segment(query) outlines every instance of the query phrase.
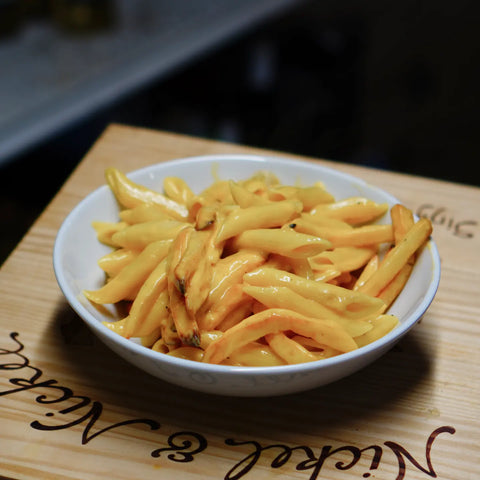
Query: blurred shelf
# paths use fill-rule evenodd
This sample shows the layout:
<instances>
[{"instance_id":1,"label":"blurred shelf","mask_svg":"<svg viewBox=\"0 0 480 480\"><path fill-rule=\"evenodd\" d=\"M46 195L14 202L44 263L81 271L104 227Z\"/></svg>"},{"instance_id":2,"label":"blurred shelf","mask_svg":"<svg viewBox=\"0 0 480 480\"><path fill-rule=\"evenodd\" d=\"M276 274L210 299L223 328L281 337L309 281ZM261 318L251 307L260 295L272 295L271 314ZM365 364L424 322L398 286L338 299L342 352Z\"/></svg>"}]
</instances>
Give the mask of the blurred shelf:
<instances>
[{"instance_id":1,"label":"blurred shelf","mask_svg":"<svg viewBox=\"0 0 480 480\"><path fill-rule=\"evenodd\" d=\"M68 34L57 28L51 21L43 20L30 21L14 34L0 40L0 159L0 165L103 108L152 81L166 75L200 55L215 47L300 3L300 0L182 0L168 1L140 0L133 2L126 0L118 0L114 3L115 19L111 28L101 32L78 35Z\"/></svg>"}]
</instances>

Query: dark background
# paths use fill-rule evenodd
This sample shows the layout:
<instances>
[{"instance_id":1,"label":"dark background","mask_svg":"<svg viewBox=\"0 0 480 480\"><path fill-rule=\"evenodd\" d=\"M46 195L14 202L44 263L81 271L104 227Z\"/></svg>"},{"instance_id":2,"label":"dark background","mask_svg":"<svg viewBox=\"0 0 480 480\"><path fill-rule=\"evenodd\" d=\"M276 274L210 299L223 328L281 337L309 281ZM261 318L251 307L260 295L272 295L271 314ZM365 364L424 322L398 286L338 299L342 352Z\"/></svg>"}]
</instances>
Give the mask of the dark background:
<instances>
[{"instance_id":1,"label":"dark background","mask_svg":"<svg viewBox=\"0 0 480 480\"><path fill-rule=\"evenodd\" d=\"M306 2L281 17L255 28L156 82L152 82L114 105L101 111L0 167L0 212L2 223L0 262L4 260L76 165L109 123L113 122L183 133L346 162L478 186L479 121L480 42L479 38L480 2L460 0L454 2L406 0L402 2L322 0Z\"/></svg>"}]
</instances>

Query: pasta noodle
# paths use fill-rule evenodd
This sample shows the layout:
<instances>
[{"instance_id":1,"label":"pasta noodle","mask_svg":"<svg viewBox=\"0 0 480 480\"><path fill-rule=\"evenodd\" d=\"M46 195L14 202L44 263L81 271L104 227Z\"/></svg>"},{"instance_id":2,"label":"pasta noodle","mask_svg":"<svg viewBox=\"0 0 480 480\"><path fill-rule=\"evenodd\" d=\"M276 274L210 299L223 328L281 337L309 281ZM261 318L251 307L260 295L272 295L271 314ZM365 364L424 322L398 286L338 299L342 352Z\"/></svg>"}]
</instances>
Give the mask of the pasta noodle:
<instances>
[{"instance_id":1,"label":"pasta noodle","mask_svg":"<svg viewBox=\"0 0 480 480\"><path fill-rule=\"evenodd\" d=\"M399 319L386 313L408 280L419 252L433 231L428 219L415 220L411 211L403 205L394 205L390 210L391 222L373 223L389 211L388 205L359 196L337 200L319 181L311 186L282 185L272 172L259 172L243 180L216 180L198 195L179 177L165 177L162 193L137 184L115 168L108 168L105 173L107 182L119 205L118 222L92 221L98 241L113 249L97 261L105 275L105 284L96 290L84 290L86 298L98 305L127 303L127 314L118 320L104 323L112 331L126 338L137 337L145 347L164 354L193 361L242 366L276 366L320 360L355 350L377 340L396 327Z\"/></svg>"}]
</instances>

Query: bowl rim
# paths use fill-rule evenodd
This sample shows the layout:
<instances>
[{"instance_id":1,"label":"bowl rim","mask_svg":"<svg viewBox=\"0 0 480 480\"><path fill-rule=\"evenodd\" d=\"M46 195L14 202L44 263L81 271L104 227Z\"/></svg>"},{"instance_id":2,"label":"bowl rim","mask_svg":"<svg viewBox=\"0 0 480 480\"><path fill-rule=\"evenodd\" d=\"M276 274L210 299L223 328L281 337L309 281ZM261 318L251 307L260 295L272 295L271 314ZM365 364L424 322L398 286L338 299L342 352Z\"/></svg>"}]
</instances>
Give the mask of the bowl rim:
<instances>
[{"instance_id":1,"label":"bowl rim","mask_svg":"<svg viewBox=\"0 0 480 480\"><path fill-rule=\"evenodd\" d=\"M381 338L367 345L334 357L298 364L274 366L258 366L254 367L211 364L167 355L143 346L114 332L104 325L82 305L77 296L69 287L69 283L62 267L62 249L65 235L79 212L110 188L106 185L102 185L89 193L79 201L63 220L56 234L52 255L54 273L59 287L71 307L89 327L102 337L104 337L137 355L142 355L153 361L159 360L175 368L183 368L204 373L226 374L235 376L248 374L254 376L258 376L295 373L301 371L321 370L338 364L342 364L370 354L379 349L389 348L407 333L422 317L432 302L439 287L441 272L441 262L439 252L434 240L431 236L424 248L429 250L432 260L433 269L431 273L432 278L421 303L394 329ZM153 164L128 172L127 177L134 179L155 170L195 162L249 161L269 165L273 162L290 166L295 165L303 165L325 172L354 184L376 190L393 202L401 202L390 193L355 176L322 164L300 159L271 155L243 154L212 154L183 157Z\"/></svg>"}]
</instances>

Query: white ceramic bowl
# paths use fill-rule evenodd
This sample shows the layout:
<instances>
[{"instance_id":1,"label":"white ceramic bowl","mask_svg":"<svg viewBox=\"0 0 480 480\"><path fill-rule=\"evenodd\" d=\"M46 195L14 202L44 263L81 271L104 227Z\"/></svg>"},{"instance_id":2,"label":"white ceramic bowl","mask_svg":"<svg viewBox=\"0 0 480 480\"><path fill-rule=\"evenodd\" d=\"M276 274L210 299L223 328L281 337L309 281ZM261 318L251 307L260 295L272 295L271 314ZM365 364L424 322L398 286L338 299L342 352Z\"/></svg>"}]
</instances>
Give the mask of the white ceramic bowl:
<instances>
[{"instance_id":1,"label":"white ceramic bowl","mask_svg":"<svg viewBox=\"0 0 480 480\"><path fill-rule=\"evenodd\" d=\"M123 358L156 377L187 388L215 394L239 396L270 396L302 391L330 383L357 371L381 356L412 328L425 312L434 298L440 280L440 261L435 243L431 239L419 257L407 284L389 311L399 317L400 325L380 340L352 352L328 359L303 364L274 367L237 367L206 364L168 356L151 350L116 334L100 323L106 319L82 295L82 290L99 288L105 279L97 264L97 260L110 250L98 242L91 224L93 220L118 221L118 206L109 188L105 186L96 190L79 203L67 217L59 230L54 247L53 262L57 281L69 304L103 342ZM391 195L356 178L314 163L294 161L282 158L245 155L217 155L186 158L154 165L131 173L129 177L139 183L161 191L163 176L177 176L183 178L197 193L213 182L213 172L226 179L244 179L259 170L273 171L284 184L293 184L298 180L305 186L321 180L337 200L358 194L379 202L398 203ZM383 221L390 221L388 216Z\"/></svg>"}]
</instances>

